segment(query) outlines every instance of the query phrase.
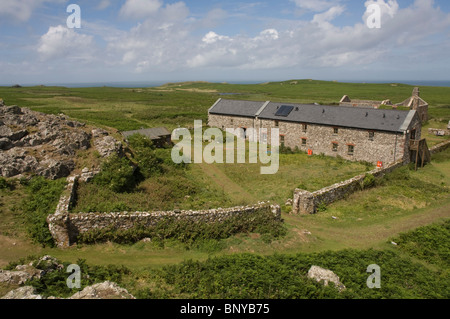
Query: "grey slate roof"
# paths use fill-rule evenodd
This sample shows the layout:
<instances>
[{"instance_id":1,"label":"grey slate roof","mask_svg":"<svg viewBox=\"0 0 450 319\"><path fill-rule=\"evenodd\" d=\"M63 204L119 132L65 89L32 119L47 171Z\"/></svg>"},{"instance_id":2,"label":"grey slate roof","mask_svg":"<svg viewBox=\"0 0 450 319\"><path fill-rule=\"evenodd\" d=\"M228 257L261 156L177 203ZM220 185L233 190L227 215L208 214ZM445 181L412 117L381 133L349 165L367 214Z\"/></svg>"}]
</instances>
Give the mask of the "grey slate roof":
<instances>
[{"instance_id":1,"label":"grey slate roof","mask_svg":"<svg viewBox=\"0 0 450 319\"><path fill-rule=\"evenodd\" d=\"M246 101L241 100L237 100L219 99L213 106L209 111L210 114L223 115L230 115L246 117L255 117L255 115L266 102Z\"/></svg>"},{"instance_id":2,"label":"grey slate roof","mask_svg":"<svg viewBox=\"0 0 450 319\"><path fill-rule=\"evenodd\" d=\"M392 132L402 132L409 126L417 111L384 110L376 109L321 105L266 102L243 101L229 100L219 100L210 111L211 114L216 114L255 117L258 111L258 118L263 119L276 120L309 124L317 124L330 126L354 128ZM278 109L282 105L291 105L295 108L287 117L275 115ZM261 110L262 105L266 106Z\"/></svg>"},{"instance_id":3,"label":"grey slate roof","mask_svg":"<svg viewBox=\"0 0 450 319\"><path fill-rule=\"evenodd\" d=\"M145 136L153 140L158 139L163 136L171 135L171 131L170 133L165 127L156 127L158 128L139 129L141 130L126 131L122 132L122 135L126 138L134 134L140 134Z\"/></svg>"}]
</instances>

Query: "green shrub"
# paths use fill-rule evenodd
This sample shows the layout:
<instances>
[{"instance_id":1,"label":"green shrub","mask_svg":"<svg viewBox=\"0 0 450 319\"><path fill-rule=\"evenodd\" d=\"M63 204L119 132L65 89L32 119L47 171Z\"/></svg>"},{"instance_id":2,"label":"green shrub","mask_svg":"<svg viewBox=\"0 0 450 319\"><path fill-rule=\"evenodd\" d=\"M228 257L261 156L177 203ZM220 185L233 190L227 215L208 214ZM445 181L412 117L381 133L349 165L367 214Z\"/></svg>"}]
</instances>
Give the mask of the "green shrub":
<instances>
[{"instance_id":1,"label":"green shrub","mask_svg":"<svg viewBox=\"0 0 450 319\"><path fill-rule=\"evenodd\" d=\"M316 210L318 211L316 212L325 212L327 209L327 205L325 201L321 201L317 206Z\"/></svg>"},{"instance_id":2,"label":"green shrub","mask_svg":"<svg viewBox=\"0 0 450 319\"><path fill-rule=\"evenodd\" d=\"M374 176L375 175L370 174L366 174L363 180L363 183L362 188L365 189L372 187L375 185L376 180Z\"/></svg>"},{"instance_id":3,"label":"green shrub","mask_svg":"<svg viewBox=\"0 0 450 319\"><path fill-rule=\"evenodd\" d=\"M2 177L0 177L0 189L5 189L10 187L10 186L6 179Z\"/></svg>"},{"instance_id":4,"label":"green shrub","mask_svg":"<svg viewBox=\"0 0 450 319\"><path fill-rule=\"evenodd\" d=\"M119 193L122 192L131 191L135 187L136 183L136 178L134 172L134 167L130 165L129 160L125 157L120 157L116 154L113 154L107 159L102 163L101 170L99 174L95 176L94 181L97 185L107 187L114 191Z\"/></svg>"},{"instance_id":5,"label":"green shrub","mask_svg":"<svg viewBox=\"0 0 450 319\"><path fill-rule=\"evenodd\" d=\"M46 221L47 216L54 213L55 209L66 183L65 179L62 179L54 181L47 180L43 177L36 177L31 179L26 189L27 197L22 201L21 205L27 230L31 238L44 246L54 246L54 242Z\"/></svg>"},{"instance_id":6,"label":"green shrub","mask_svg":"<svg viewBox=\"0 0 450 319\"><path fill-rule=\"evenodd\" d=\"M107 265L109 266L89 266L84 259L77 259L76 264L80 267L81 285L80 289L75 288L71 289L67 287L67 279L69 275L66 270L70 263L64 262L63 265L63 269L45 273L41 279L37 279L31 280L28 284L36 288L37 294L41 294L45 297L53 296L62 298L66 298L88 286L106 281L112 281L116 283L121 284L124 275L130 274L130 270L123 266Z\"/></svg>"}]
</instances>

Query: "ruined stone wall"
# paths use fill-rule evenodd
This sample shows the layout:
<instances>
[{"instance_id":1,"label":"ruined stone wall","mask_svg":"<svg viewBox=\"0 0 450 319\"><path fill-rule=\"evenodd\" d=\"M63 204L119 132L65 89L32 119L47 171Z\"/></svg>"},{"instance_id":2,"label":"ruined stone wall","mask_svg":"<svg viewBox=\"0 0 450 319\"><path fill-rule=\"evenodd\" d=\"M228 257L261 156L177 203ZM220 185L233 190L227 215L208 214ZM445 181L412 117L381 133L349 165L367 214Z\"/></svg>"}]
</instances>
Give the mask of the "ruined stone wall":
<instances>
[{"instance_id":1,"label":"ruined stone wall","mask_svg":"<svg viewBox=\"0 0 450 319\"><path fill-rule=\"evenodd\" d=\"M142 212L124 212L102 213L69 213L70 207L75 199L76 193L76 189L78 177L69 177L66 189L61 197L54 214L48 216L47 221L51 233L56 243L59 248L65 248L77 242L78 235L97 229L102 229L112 226L118 229L123 230L132 229L138 225L150 227L167 218L175 218L179 220L188 220L206 223L221 223L232 217L239 216L243 218L248 218L257 213L263 213L281 220L281 210L279 205L272 205L268 202L262 202L255 205L194 211L190 210L186 211Z\"/></svg>"},{"instance_id":2,"label":"ruined stone wall","mask_svg":"<svg viewBox=\"0 0 450 319\"><path fill-rule=\"evenodd\" d=\"M450 147L450 140L448 140L431 147L429 150L431 154L435 154L443 151Z\"/></svg>"},{"instance_id":3,"label":"ruined stone wall","mask_svg":"<svg viewBox=\"0 0 450 319\"><path fill-rule=\"evenodd\" d=\"M340 101L339 106L354 107L377 108L379 108L380 105L382 105L382 101L378 101L360 100L352 100L349 102L341 102Z\"/></svg>"},{"instance_id":4,"label":"ruined stone wall","mask_svg":"<svg viewBox=\"0 0 450 319\"><path fill-rule=\"evenodd\" d=\"M323 203L327 205L344 198L348 195L354 192L362 189L363 182L366 174L370 174L376 177L380 177L387 173L391 172L395 169L404 165L404 162L400 160L383 168L378 168L363 174L354 177L345 181L337 183L314 192L310 192L299 189L294 190L293 207L293 214L312 214L316 213L317 206Z\"/></svg>"},{"instance_id":5,"label":"ruined stone wall","mask_svg":"<svg viewBox=\"0 0 450 319\"><path fill-rule=\"evenodd\" d=\"M305 132L301 123L284 122L280 121L278 124L280 131L280 135L284 135L284 145L293 149L296 147L303 151L312 150L313 154L317 155L322 153L328 156L340 156L345 159L353 161L366 161L375 164L380 161L386 164L392 163L404 157L404 135L399 133L381 132L375 131L372 139L368 130L345 128L338 128L337 134L334 133L334 127L312 124L308 124ZM275 121L267 120L260 120L260 127L267 128L273 127ZM354 150L353 155L348 152L348 145L354 145ZM337 150L333 151L333 143L337 143ZM306 139L306 145L302 145L302 139Z\"/></svg>"}]
</instances>

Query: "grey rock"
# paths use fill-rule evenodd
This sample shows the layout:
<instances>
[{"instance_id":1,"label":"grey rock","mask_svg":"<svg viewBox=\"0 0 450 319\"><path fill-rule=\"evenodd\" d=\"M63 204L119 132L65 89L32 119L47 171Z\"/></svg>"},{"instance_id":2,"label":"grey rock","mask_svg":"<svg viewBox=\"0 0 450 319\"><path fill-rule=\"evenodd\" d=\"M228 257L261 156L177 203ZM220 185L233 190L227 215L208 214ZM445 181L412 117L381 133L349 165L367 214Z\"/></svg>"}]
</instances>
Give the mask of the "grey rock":
<instances>
[{"instance_id":1,"label":"grey rock","mask_svg":"<svg viewBox=\"0 0 450 319\"><path fill-rule=\"evenodd\" d=\"M133 295L129 294L127 290L118 286L115 282L106 281L105 282L86 287L81 291L75 294L67 299L136 299Z\"/></svg>"},{"instance_id":2,"label":"grey rock","mask_svg":"<svg viewBox=\"0 0 450 319\"><path fill-rule=\"evenodd\" d=\"M103 129L99 128L97 128L92 130L92 135L94 138L98 138L103 137L109 135L107 131Z\"/></svg>"},{"instance_id":3,"label":"grey rock","mask_svg":"<svg viewBox=\"0 0 450 319\"><path fill-rule=\"evenodd\" d=\"M64 267L56 258L49 255L44 255L46 256L41 257L36 263L34 267L43 271L46 273L51 272L55 270L60 270Z\"/></svg>"},{"instance_id":4,"label":"grey rock","mask_svg":"<svg viewBox=\"0 0 450 319\"><path fill-rule=\"evenodd\" d=\"M3 283L18 285L21 285L32 278L33 278L33 275L25 271L12 271L0 270L0 282Z\"/></svg>"},{"instance_id":5,"label":"grey rock","mask_svg":"<svg viewBox=\"0 0 450 319\"><path fill-rule=\"evenodd\" d=\"M324 281L324 285L327 286L329 282L333 282L338 290L340 292L346 289L346 287L341 283L339 278L333 271L316 266L313 265L309 270L308 273L308 277L314 279L319 282Z\"/></svg>"},{"instance_id":6,"label":"grey rock","mask_svg":"<svg viewBox=\"0 0 450 319\"><path fill-rule=\"evenodd\" d=\"M35 288L31 286L24 286L9 292L4 296L0 299L43 299L41 295L37 295L36 292Z\"/></svg>"},{"instance_id":7,"label":"grey rock","mask_svg":"<svg viewBox=\"0 0 450 319\"><path fill-rule=\"evenodd\" d=\"M0 137L0 149L3 150L7 150L11 148L12 146L12 145L11 141L7 138L2 137L1 139Z\"/></svg>"},{"instance_id":8,"label":"grey rock","mask_svg":"<svg viewBox=\"0 0 450 319\"><path fill-rule=\"evenodd\" d=\"M36 171L37 175L43 176L49 179L54 180L60 178L69 176L71 172L75 167L75 163L71 160L62 160L62 161L50 158L43 161L39 163L40 167Z\"/></svg>"},{"instance_id":9,"label":"grey rock","mask_svg":"<svg viewBox=\"0 0 450 319\"><path fill-rule=\"evenodd\" d=\"M97 150L102 157L108 157L114 153L119 155L123 154L123 147L121 142L117 141L114 137L110 136L105 136L100 138L96 138L94 141L94 145Z\"/></svg>"}]
</instances>

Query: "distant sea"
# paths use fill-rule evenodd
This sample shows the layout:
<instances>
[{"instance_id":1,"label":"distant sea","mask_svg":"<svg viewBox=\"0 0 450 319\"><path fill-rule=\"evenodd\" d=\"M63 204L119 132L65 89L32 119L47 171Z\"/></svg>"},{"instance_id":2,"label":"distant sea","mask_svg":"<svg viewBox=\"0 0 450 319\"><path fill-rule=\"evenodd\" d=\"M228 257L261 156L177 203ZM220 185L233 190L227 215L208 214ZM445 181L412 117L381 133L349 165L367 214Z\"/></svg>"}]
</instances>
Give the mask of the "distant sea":
<instances>
[{"instance_id":1,"label":"distant sea","mask_svg":"<svg viewBox=\"0 0 450 319\"><path fill-rule=\"evenodd\" d=\"M167 81L130 81L128 82L114 82L70 83L43 83L45 84L37 83L18 83L22 86L34 86L38 85L53 86L59 86L71 88L96 87L104 87L131 88L156 87L168 83ZM419 80L415 81L411 80L400 80L392 81L394 80L380 81L365 81L347 80L338 81L336 82L347 83L371 83L375 84L388 83L398 83L416 86L427 86L450 87L450 81L425 81ZM226 83L235 84L255 84L271 82L277 82L275 81L226 81ZM10 84L0 84L0 86L11 86L17 83L12 83ZM221 83L221 81L212 81L210 82ZM178 81L170 81L173 83Z\"/></svg>"}]
</instances>

